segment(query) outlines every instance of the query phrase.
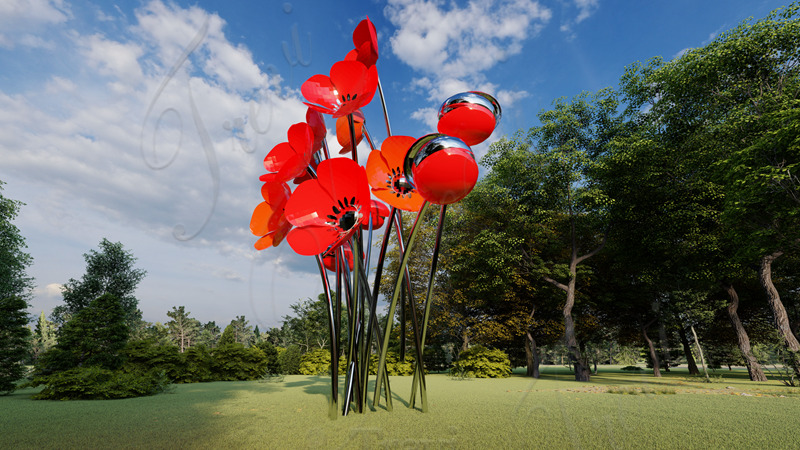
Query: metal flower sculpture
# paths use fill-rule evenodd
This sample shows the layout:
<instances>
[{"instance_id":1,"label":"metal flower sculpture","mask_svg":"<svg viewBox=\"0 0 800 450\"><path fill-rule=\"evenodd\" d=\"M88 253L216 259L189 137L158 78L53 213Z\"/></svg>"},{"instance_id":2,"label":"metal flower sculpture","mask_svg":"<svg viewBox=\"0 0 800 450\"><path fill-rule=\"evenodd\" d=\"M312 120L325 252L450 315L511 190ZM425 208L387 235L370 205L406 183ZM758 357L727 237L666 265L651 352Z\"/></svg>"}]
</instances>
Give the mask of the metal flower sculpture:
<instances>
[{"instance_id":1,"label":"metal flower sculpture","mask_svg":"<svg viewBox=\"0 0 800 450\"><path fill-rule=\"evenodd\" d=\"M380 151L371 151L366 166L369 183L373 194L393 207L408 211L419 211L425 200L418 192L406 175L404 169L406 156L412 145L416 140L412 137L406 136L391 136L383 141Z\"/></svg>"},{"instance_id":2,"label":"metal flower sculpture","mask_svg":"<svg viewBox=\"0 0 800 450\"><path fill-rule=\"evenodd\" d=\"M265 156L264 167L269 173L261 176L263 201L253 211L250 225L252 233L259 237L254 246L259 250L278 245L285 239L296 253L316 257L327 303L331 362L331 394L329 398L329 413L332 418L352 411L363 412L367 402L371 360L374 348L379 348L377 370L372 398L373 410L384 397L388 411L392 409L392 397L385 363L397 305L411 317L415 365L409 407L415 407L418 393L423 413L428 410L423 352L431 309L431 293L435 277L442 229L447 206L462 199L473 189L478 177L478 167L470 147L486 140L494 131L501 117L500 106L491 95L475 91L456 94L445 101L439 111L438 133L427 134L420 138L392 135L377 69L378 52L377 31L368 18L358 24L353 34L354 48L344 59L333 64L328 75L313 75L301 86L308 107L305 121L289 127L287 142L278 144ZM420 219L433 204L440 207L437 235L432 255L426 296L417 304L411 295L411 276L407 266L418 232ZM396 245L401 257L385 322L378 321L377 306L383 267L392 235L397 235ZM378 151L375 147L361 109L371 101L376 91L380 94L387 134ZM347 157L331 158L326 142L327 131L323 113L336 119L336 137ZM399 210L417 211L417 218L408 233L403 233ZM359 165L357 148L364 137L371 150L365 166ZM371 255L373 232L384 227L379 253L376 258ZM343 394L339 393L339 352L345 356L346 372ZM346 308L348 336L339 336L340 320ZM335 275L335 295L328 278L328 271ZM287 183L291 179L298 185L292 193ZM374 275L370 284L371 262L375 262Z\"/></svg>"},{"instance_id":3,"label":"metal flower sculpture","mask_svg":"<svg viewBox=\"0 0 800 450\"><path fill-rule=\"evenodd\" d=\"M286 204L286 216L289 222L296 227L287 236L288 243L296 253L303 255L329 254L336 246L341 244L353 235L369 218L370 198L364 168L348 159L338 158L324 161L318 165L317 178L301 183Z\"/></svg>"},{"instance_id":4,"label":"metal flower sculpture","mask_svg":"<svg viewBox=\"0 0 800 450\"><path fill-rule=\"evenodd\" d=\"M375 65L369 67L358 61L337 61L330 70L330 76L320 75L314 75L301 85L301 93L308 101L303 103L324 114L330 114L335 118L347 115L370 102L374 95L377 87L378 77Z\"/></svg>"}]
</instances>

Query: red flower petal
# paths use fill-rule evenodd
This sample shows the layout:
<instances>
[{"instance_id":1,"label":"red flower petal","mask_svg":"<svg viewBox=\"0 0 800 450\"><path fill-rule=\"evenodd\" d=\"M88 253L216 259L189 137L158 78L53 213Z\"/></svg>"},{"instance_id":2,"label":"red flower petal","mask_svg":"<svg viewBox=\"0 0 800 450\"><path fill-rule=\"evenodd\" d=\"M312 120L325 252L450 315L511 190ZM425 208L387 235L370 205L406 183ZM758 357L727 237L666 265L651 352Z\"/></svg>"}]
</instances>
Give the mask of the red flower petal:
<instances>
[{"instance_id":1,"label":"red flower petal","mask_svg":"<svg viewBox=\"0 0 800 450\"><path fill-rule=\"evenodd\" d=\"M391 172L391 171L382 151L374 150L369 154L366 166L366 173L368 178L368 182L374 191L376 189L385 189L387 174Z\"/></svg>"},{"instance_id":2,"label":"red flower petal","mask_svg":"<svg viewBox=\"0 0 800 450\"><path fill-rule=\"evenodd\" d=\"M374 49L375 57L378 57L377 31L368 16L358 24L353 33L353 43L357 49L364 44L370 44Z\"/></svg>"},{"instance_id":3,"label":"red flower petal","mask_svg":"<svg viewBox=\"0 0 800 450\"><path fill-rule=\"evenodd\" d=\"M329 246L336 241L339 236L338 232L333 228L325 226L305 226L307 227L294 228L289 232L286 238L288 243L297 254L309 256L320 254L328 249Z\"/></svg>"},{"instance_id":4,"label":"red flower petal","mask_svg":"<svg viewBox=\"0 0 800 450\"><path fill-rule=\"evenodd\" d=\"M348 116L342 116L337 119L336 124L336 134L338 142L343 148L340 154L349 153L352 149L349 122ZM356 136L356 146L363 140L363 130L364 118L363 113L359 110L355 110L353 114L354 129Z\"/></svg>"},{"instance_id":5,"label":"red flower petal","mask_svg":"<svg viewBox=\"0 0 800 450\"><path fill-rule=\"evenodd\" d=\"M333 84L331 78L324 75L318 74L309 78L301 87L301 94L310 102L303 102L308 106L317 111L330 114L340 106L340 102L337 99L337 89Z\"/></svg>"},{"instance_id":6,"label":"red flower petal","mask_svg":"<svg viewBox=\"0 0 800 450\"><path fill-rule=\"evenodd\" d=\"M299 185L287 203L285 209L285 214L288 221L297 227L316 226L326 226L327 216L334 201L328 191L321 186L318 180L309 180Z\"/></svg>"},{"instance_id":7,"label":"red flower petal","mask_svg":"<svg viewBox=\"0 0 800 450\"><path fill-rule=\"evenodd\" d=\"M334 158L320 163L318 167L318 179L319 183L328 193L333 201L339 201L346 198L353 199L350 204L354 203L364 207L364 214L366 214L366 208L370 201L369 189L364 168L359 165L350 159L344 158Z\"/></svg>"},{"instance_id":8,"label":"red flower petal","mask_svg":"<svg viewBox=\"0 0 800 450\"><path fill-rule=\"evenodd\" d=\"M314 151L320 150L322 143L327 134L327 130L325 126L324 119L321 113L311 108L308 108L306 114L306 122L312 129L314 137Z\"/></svg>"},{"instance_id":9,"label":"red flower petal","mask_svg":"<svg viewBox=\"0 0 800 450\"><path fill-rule=\"evenodd\" d=\"M274 215L279 215L281 211L264 202L260 202L256 207L251 217L250 226L251 233L258 236L264 235L271 231L269 225Z\"/></svg>"}]
</instances>

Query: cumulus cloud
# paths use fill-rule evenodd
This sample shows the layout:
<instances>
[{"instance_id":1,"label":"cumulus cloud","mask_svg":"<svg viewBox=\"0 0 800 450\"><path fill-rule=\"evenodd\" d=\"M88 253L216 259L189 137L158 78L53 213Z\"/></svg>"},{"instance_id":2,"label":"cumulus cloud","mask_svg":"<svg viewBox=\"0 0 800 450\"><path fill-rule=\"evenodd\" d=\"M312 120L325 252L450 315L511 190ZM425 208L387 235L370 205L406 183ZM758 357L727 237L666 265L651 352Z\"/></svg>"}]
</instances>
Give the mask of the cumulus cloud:
<instances>
[{"instance_id":1,"label":"cumulus cloud","mask_svg":"<svg viewBox=\"0 0 800 450\"><path fill-rule=\"evenodd\" d=\"M37 32L50 25L63 23L69 19L71 15L68 5L62 0L4 0L0 5L0 47L13 48L17 45L36 48L50 48L52 43L37 36Z\"/></svg>"},{"instance_id":2,"label":"cumulus cloud","mask_svg":"<svg viewBox=\"0 0 800 450\"><path fill-rule=\"evenodd\" d=\"M285 140L290 124L304 120L306 108L296 94L279 92L280 87L259 69L248 49L233 44L225 37L225 22L218 16L195 7L185 9L154 0L136 11L136 24L118 23L128 29L113 39L98 33L64 32L69 37L59 44L59 58L65 65L86 68L68 75L50 75L39 89L13 94L0 90L0 151L4 169L18 178L32 182L46 179L50 198L65 198L72 207L57 203L30 205L34 208L54 207L46 214L30 214L48 221L69 220L65 233L78 233L90 219L69 212L86 208L105 218L166 239L200 237L206 240L185 243L191 246L207 246L223 251L235 247L252 250L253 237L247 228L250 213L260 199L257 177L263 171L261 160L271 145ZM30 2L43 7L38 21L56 23L69 17L61 2ZM7 1L0 8L10 9Z\"/></svg>"},{"instance_id":3,"label":"cumulus cloud","mask_svg":"<svg viewBox=\"0 0 800 450\"><path fill-rule=\"evenodd\" d=\"M34 294L49 298L60 298L62 295L62 290L63 284L51 283L42 287L38 287L34 290Z\"/></svg>"},{"instance_id":4,"label":"cumulus cloud","mask_svg":"<svg viewBox=\"0 0 800 450\"><path fill-rule=\"evenodd\" d=\"M521 52L524 41L537 34L550 19L552 14L550 10L531 0L497 0L481 2L471 2L464 7L438 0L391 0L385 9L385 15L398 29L390 38L391 50L399 59L419 72L421 76L412 81L412 87L426 92L430 100L439 102L443 99L464 90L482 89L495 95L514 100L526 96L525 92L498 91L488 80L486 73L499 63ZM430 115L424 110L415 112L415 116L426 122L430 121Z\"/></svg>"}]
</instances>

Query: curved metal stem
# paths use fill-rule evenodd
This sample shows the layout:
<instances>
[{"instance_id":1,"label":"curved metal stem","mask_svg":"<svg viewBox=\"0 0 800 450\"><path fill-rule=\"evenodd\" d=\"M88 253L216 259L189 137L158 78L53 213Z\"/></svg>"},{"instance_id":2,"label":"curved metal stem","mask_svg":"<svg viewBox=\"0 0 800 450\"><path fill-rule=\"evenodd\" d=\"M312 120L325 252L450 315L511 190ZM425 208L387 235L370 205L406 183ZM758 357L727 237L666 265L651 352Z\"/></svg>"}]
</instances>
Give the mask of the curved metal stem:
<instances>
[{"instance_id":1,"label":"curved metal stem","mask_svg":"<svg viewBox=\"0 0 800 450\"><path fill-rule=\"evenodd\" d=\"M337 344L338 340L337 335L336 323L329 282L321 254L317 255L316 258L322 280L324 293L326 298L328 314L329 324L330 352L331 362L331 397L329 400L329 416L336 419L338 408L338 351Z\"/></svg>"},{"instance_id":2,"label":"curved metal stem","mask_svg":"<svg viewBox=\"0 0 800 450\"><path fill-rule=\"evenodd\" d=\"M424 352L428 321L430 316L431 300L437 267L440 244L446 212L446 205L442 205L441 207L431 263L428 286L426 295L423 319L421 338L421 353ZM423 360L417 360L415 367L414 377L412 381L412 391L409 403L413 407L415 403L415 397L418 380L422 383L420 386L420 394L422 399L423 409L425 413L427 404L426 391L424 381L424 369Z\"/></svg>"},{"instance_id":3,"label":"curved metal stem","mask_svg":"<svg viewBox=\"0 0 800 450\"><path fill-rule=\"evenodd\" d=\"M413 244L419 229L418 226L421 218L424 214L430 204L425 202L421 208L412 227L407 247L403 253L392 300L390 304L381 352L378 367L377 379L381 379L383 375L386 359L391 331L391 326L395 312L399 295L404 278L402 275L407 266L410 255L410 249L413 248ZM377 407L380 396L375 396L373 406Z\"/></svg>"},{"instance_id":4,"label":"curved metal stem","mask_svg":"<svg viewBox=\"0 0 800 450\"><path fill-rule=\"evenodd\" d=\"M379 75L378 77L378 90L379 94L384 115L385 122L387 131L387 136L392 136L391 127L389 122L389 118L384 95Z\"/></svg>"}]
</instances>

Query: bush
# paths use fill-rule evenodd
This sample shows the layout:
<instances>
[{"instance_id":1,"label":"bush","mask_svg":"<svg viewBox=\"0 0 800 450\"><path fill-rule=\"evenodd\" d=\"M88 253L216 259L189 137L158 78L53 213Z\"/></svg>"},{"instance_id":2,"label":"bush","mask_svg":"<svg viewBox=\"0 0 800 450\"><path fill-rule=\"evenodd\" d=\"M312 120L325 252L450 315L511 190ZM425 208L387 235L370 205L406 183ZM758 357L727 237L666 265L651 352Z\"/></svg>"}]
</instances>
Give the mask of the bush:
<instances>
[{"instance_id":1,"label":"bush","mask_svg":"<svg viewBox=\"0 0 800 450\"><path fill-rule=\"evenodd\" d=\"M155 370L164 371L166 375L170 380L177 381L182 381L185 377L186 369L183 356L179 351L178 347L173 345L159 345L155 342L151 340L130 341L122 351L125 362L122 367L123 372L147 372L151 370Z\"/></svg>"},{"instance_id":2,"label":"bush","mask_svg":"<svg viewBox=\"0 0 800 450\"><path fill-rule=\"evenodd\" d=\"M325 349L316 349L302 355L300 359L300 364L298 370L300 374L307 375L322 375L330 373L331 359L329 350Z\"/></svg>"},{"instance_id":3,"label":"bush","mask_svg":"<svg viewBox=\"0 0 800 450\"><path fill-rule=\"evenodd\" d=\"M295 345L291 345L283 351L279 353L278 359L280 367L281 373L289 375L294 374L300 374L299 370L301 361L301 353L299 347Z\"/></svg>"},{"instance_id":4,"label":"bush","mask_svg":"<svg viewBox=\"0 0 800 450\"><path fill-rule=\"evenodd\" d=\"M31 382L31 386L45 385L45 389L32 397L36 399L69 400L80 399L115 399L137 397L153 395L166 391L170 385L170 381L164 371L153 370L143 373L113 371L96 366L71 369L47 376L38 378Z\"/></svg>"},{"instance_id":5,"label":"bush","mask_svg":"<svg viewBox=\"0 0 800 450\"><path fill-rule=\"evenodd\" d=\"M215 349L213 353L212 369L215 375L215 379L222 381L251 380L256 380L262 377L266 369L267 363L265 355L259 348L255 347L245 348L242 344L236 343L221 346Z\"/></svg>"},{"instance_id":6,"label":"bush","mask_svg":"<svg viewBox=\"0 0 800 450\"><path fill-rule=\"evenodd\" d=\"M264 354L266 358L267 364L266 372L270 374L279 374L281 370L280 364L278 358L279 354L277 348L273 344L268 341L261 341L256 345Z\"/></svg>"},{"instance_id":7,"label":"bush","mask_svg":"<svg viewBox=\"0 0 800 450\"><path fill-rule=\"evenodd\" d=\"M188 348L183 355L184 369L181 377L175 380L182 383L200 382L215 381L216 379L213 370L213 358L211 353L208 348L203 345Z\"/></svg>"},{"instance_id":8,"label":"bush","mask_svg":"<svg viewBox=\"0 0 800 450\"><path fill-rule=\"evenodd\" d=\"M510 361L507 355L499 349L488 349L482 346L474 346L465 351L461 352L458 360L453 362L451 369L451 373L458 373L473 378L502 378L509 377L511 373Z\"/></svg>"},{"instance_id":9,"label":"bush","mask_svg":"<svg viewBox=\"0 0 800 450\"><path fill-rule=\"evenodd\" d=\"M628 365L628 366L623 367L619 370L628 371L641 371L643 370L641 367L632 365Z\"/></svg>"},{"instance_id":10,"label":"bush","mask_svg":"<svg viewBox=\"0 0 800 450\"><path fill-rule=\"evenodd\" d=\"M386 371L389 376L409 376L413 375L414 369L414 360L411 356L407 355L405 360L400 360L398 354L392 351L388 351L386 357ZM379 356L375 354L371 355L370 368L370 373L374 375L377 374L377 367L379 360Z\"/></svg>"}]
</instances>

